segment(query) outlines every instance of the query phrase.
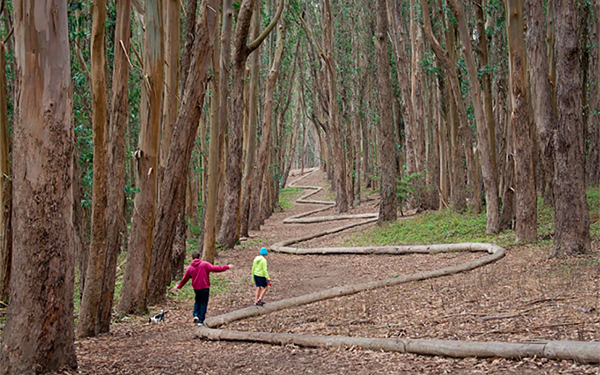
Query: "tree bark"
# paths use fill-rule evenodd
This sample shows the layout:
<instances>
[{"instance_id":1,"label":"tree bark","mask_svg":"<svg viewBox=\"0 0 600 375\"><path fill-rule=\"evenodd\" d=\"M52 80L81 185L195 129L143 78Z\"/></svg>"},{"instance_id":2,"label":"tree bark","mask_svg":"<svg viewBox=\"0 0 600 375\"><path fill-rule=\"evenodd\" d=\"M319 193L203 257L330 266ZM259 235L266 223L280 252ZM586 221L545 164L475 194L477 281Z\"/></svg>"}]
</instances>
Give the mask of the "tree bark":
<instances>
[{"instance_id":1,"label":"tree bark","mask_svg":"<svg viewBox=\"0 0 600 375\"><path fill-rule=\"evenodd\" d=\"M480 158L485 190L487 219L486 228L486 233L496 233L499 229L499 203L497 182L493 172L491 157L491 153L485 115L481 101L481 91L479 85L477 70L474 61L471 44L471 35L468 30L462 2L455 0L449 0L448 3L458 23L458 27L461 40L471 88L471 93L476 120L478 141L478 151ZM476 195L473 199L480 199Z\"/></svg>"},{"instance_id":2,"label":"tree bark","mask_svg":"<svg viewBox=\"0 0 600 375\"><path fill-rule=\"evenodd\" d=\"M162 301L171 280L171 251L176 231L180 200L184 199L186 188L186 179L184 178L187 174L203 105L206 83L209 76L208 67L211 59L218 18L214 10L218 8L218 0L205 0L202 4L197 26L190 66L179 113L175 124L167 161L167 172L164 177L161 185L159 203L156 216L156 225L153 233L152 252L157 254L157 269L163 271L158 275L151 275L152 279L148 281L152 286L148 294L148 300L154 302Z\"/></svg>"},{"instance_id":3,"label":"tree bark","mask_svg":"<svg viewBox=\"0 0 600 375\"><path fill-rule=\"evenodd\" d=\"M273 100L275 88L279 73L283 51L284 26L281 23L278 27L276 42L275 53L270 71L267 77L264 100L263 124L261 138L261 142L258 155L258 161L255 179L255 185L252 206L250 211L249 224L250 229L258 230L262 222L259 207L261 192L268 187L261 183L264 175L268 173L268 165L267 161L269 149L271 133L271 128L273 113ZM295 70L295 62L292 71L292 81Z\"/></svg>"},{"instance_id":4,"label":"tree bark","mask_svg":"<svg viewBox=\"0 0 600 375\"><path fill-rule=\"evenodd\" d=\"M393 97L389 66L388 47L387 43L388 37L388 24L386 0L377 0L376 7L377 20L375 45L378 70L379 101L380 103L380 122L378 128L378 146L380 153L380 157L379 161L381 181L380 193L381 201L379 209L379 222L393 222L397 219L396 200L397 173L394 142L394 127L392 115L392 103Z\"/></svg>"},{"instance_id":5,"label":"tree bark","mask_svg":"<svg viewBox=\"0 0 600 375\"><path fill-rule=\"evenodd\" d=\"M28 374L57 371L67 368L75 369L77 365L74 343L73 301L74 285L73 232L72 216L73 212L73 167L74 133L72 117L72 94L68 37L67 2L25 1L14 2L17 74L21 86L18 104L18 110L13 133L14 196L13 225L16 234L13 239L12 269L20 271L11 276L10 298L0 355L0 374Z\"/></svg>"},{"instance_id":6,"label":"tree bark","mask_svg":"<svg viewBox=\"0 0 600 375\"><path fill-rule=\"evenodd\" d=\"M556 65L557 111L557 130L555 134L555 229L554 244L551 257L560 257L591 253L589 212L586 198L584 169L585 163L583 131L584 127L581 111L581 83L580 74L581 70L578 51L578 30L576 6L576 0L554 0L556 35L558 35L555 46Z\"/></svg>"},{"instance_id":7,"label":"tree bark","mask_svg":"<svg viewBox=\"0 0 600 375\"><path fill-rule=\"evenodd\" d=\"M528 242L535 241L537 237L537 196L535 186L535 181L533 161L533 143L529 115L529 103L527 89L527 61L525 52L523 10L523 0L507 0L506 15L507 19L510 68L512 82L511 89L512 111L511 120L516 135L514 162L515 178L516 222L515 233L517 242Z\"/></svg>"},{"instance_id":8,"label":"tree bark","mask_svg":"<svg viewBox=\"0 0 600 375\"><path fill-rule=\"evenodd\" d=\"M552 99L554 89L549 79L549 62L545 47L546 43L543 31L544 25L543 4L535 0L528 0L526 4L528 11L527 20L528 24L526 37L528 57L530 61L529 68L531 94L534 118L541 147L543 169L545 177L544 196L549 203L553 205L554 165L554 134L556 130L556 119L553 108Z\"/></svg>"},{"instance_id":9,"label":"tree bark","mask_svg":"<svg viewBox=\"0 0 600 375\"><path fill-rule=\"evenodd\" d=\"M155 213L157 197L158 169L160 137L161 108L163 84L164 62L164 56L162 10L162 0L147 0L146 7L144 70L140 116L140 129L138 147L136 154L137 161L136 180L136 186L139 190L135 197L126 268L124 278L121 298L117 308L119 312L143 314L147 309L148 282L150 271L153 242L153 234L156 218Z\"/></svg>"},{"instance_id":10,"label":"tree bark","mask_svg":"<svg viewBox=\"0 0 600 375\"><path fill-rule=\"evenodd\" d=\"M251 18L254 8L254 0L244 0L241 5L237 21L236 35L234 40L232 80L232 113L229 134L226 187L223 220L217 241L228 248L233 248L239 238L239 229L241 186L241 173L243 136L242 132L243 116L245 106L243 97L245 69L246 61L250 53L256 50L276 25L283 10L284 0L280 0L279 7L275 16L265 30L253 41L249 45L247 42Z\"/></svg>"},{"instance_id":11,"label":"tree bark","mask_svg":"<svg viewBox=\"0 0 600 375\"><path fill-rule=\"evenodd\" d=\"M9 290L11 271L12 249L11 217L12 205L12 190L11 186L9 157L10 137L8 117L7 100L6 61L4 43L0 43L0 149L0 301L7 301L9 296Z\"/></svg>"},{"instance_id":12,"label":"tree bark","mask_svg":"<svg viewBox=\"0 0 600 375\"><path fill-rule=\"evenodd\" d=\"M241 203L240 236L249 237L248 229L257 229L252 227L251 204L255 197L260 198L260 180L254 172L255 167L256 147L256 134L258 126L258 106L259 62L259 52L255 52L252 56L250 64L250 85L249 89L250 93L248 113L249 112L247 148L246 153L246 159L244 167L244 177ZM256 9L254 14L252 28L252 39L255 39L260 31L260 9ZM255 193L251 194L253 186L255 189Z\"/></svg>"},{"instance_id":13,"label":"tree bark","mask_svg":"<svg viewBox=\"0 0 600 375\"><path fill-rule=\"evenodd\" d=\"M98 312L101 302L106 259L107 217L107 118L105 37L106 15L107 4L105 0L98 0L93 3L92 10L93 20L91 42L91 75L93 123L93 187L91 244L86 271L86 277L78 320L76 334L78 338L94 336L98 333L97 328Z\"/></svg>"},{"instance_id":14,"label":"tree bark","mask_svg":"<svg viewBox=\"0 0 600 375\"><path fill-rule=\"evenodd\" d=\"M97 332L109 332L114 295L117 260L121 242L125 238L126 228L124 214L124 189L126 181L125 173L126 129L129 105L128 100L129 63L126 52L129 51L131 23L131 0L119 0L117 4L117 18L115 31L114 64L112 80L112 104L108 143L108 179L107 218L106 258L102 296L102 302L100 307Z\"/></svg>"}]
</instances>

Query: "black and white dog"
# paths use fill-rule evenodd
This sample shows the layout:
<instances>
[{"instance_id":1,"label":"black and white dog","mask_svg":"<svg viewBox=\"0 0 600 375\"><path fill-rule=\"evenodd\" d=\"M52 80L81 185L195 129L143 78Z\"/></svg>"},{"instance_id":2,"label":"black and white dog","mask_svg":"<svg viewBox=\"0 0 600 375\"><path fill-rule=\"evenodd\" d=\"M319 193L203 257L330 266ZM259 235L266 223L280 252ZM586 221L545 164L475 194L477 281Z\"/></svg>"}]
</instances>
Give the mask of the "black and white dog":
<instances>
[{"instance_id":1,"label":"black and white dog","mask_svg":"<svg viewBox=\"0 0 600 375\"><path fill-rule=\"evenodd\" d=\"M170 311L166 311L162 310L157 314L149 318L149 324L152 323L159 324L164 322L165 318L165 314L169 312Z\"/></svg>"}]
</instances>

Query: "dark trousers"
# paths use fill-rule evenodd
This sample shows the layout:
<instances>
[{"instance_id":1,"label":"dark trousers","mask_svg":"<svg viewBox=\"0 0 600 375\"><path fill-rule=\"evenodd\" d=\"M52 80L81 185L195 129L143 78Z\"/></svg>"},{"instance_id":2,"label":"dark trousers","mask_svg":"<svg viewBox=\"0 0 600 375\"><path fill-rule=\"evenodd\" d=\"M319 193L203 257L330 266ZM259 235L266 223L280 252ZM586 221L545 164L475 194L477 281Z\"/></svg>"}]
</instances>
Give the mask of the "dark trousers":
<instances>
[{"instance_id":1,"label":"dark trousers","mask_svg":"<svg viewBox=\"0 0 600 375\"><path fill-rule=\"evenodd\" d=\"M204 289L200 289L194 290L195 294L195 301L193 313L193 316L199 318L199 323L203 323L205 319L209 297L209 288Z\"/></svg>"}]
</instances>

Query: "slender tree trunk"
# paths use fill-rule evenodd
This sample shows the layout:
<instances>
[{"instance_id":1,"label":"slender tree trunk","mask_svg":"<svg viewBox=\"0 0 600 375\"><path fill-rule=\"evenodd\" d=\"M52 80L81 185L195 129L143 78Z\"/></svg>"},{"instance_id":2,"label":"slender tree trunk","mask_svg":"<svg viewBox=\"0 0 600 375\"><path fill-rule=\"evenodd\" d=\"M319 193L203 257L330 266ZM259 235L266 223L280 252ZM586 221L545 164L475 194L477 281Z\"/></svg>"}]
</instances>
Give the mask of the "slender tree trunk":
<instances>
[{"instance_id":1,"label":"slender tree trunk","mask_svg":"<svg viewBox=\"0 0 600 375\"><path fill-rule=\"evenodd\" d=\"M218 6L217 0L205 0L202 4L193 47L190 67L186 81L180 109L175 125L168 156L167 169L161 185L159 203L156 216L156 226L153 233L152 252L157 254L158 269L163 271L158 275L153 275L149 282L152 286L148 294L148 300L154 302L162 301L171 279L171 251L177 227L177 220L180 213L179 204L185 199L186 179L190 161L202 112L206 83L208 79L208 66L211 60L218 16L214 11Z\"/></svg>"},{"instance_id":2,"label":"slender tree trunk","mask_svg":"<svg viewBox=\"0 0 600 375\"><path fill-rule=\"evenodd\" d=\"M107 118L105 37L106 13L107 4L105 0L98 0L93 3L92 12L93 19L91 43L91 63L92 69L91 76L93 121L93 177L92 228L90 250L86 272L86 280L83 292L76 334L79 338L97 335L98 312L101 302L106 259L107 215Z\"/></svg>"},{"instance_id":3,"label":"slender tree trunk","mask_svg":"<svg viewBox=\"0 0 600 375\"><path fill-rule=\"evenodd\" d=\"M496 233L499 229L499 203L497 182L493 172L491 157L491 151L489 142L487 124L481 100L481 91L479 85L477 70L474 61L471 44L471 37L467 27L464 11L463 4L457 0L449 0L448 3L457 21L470 83L472 97L476 120L478 140L478 151L480 158L485 190L486 200L487 221L486 228L486 233ZM479 197L474 197L474 199L479 199Z\"/></svg>"},{"instance_id":4,"label":"slender tree trunk","mask_svg":"<svg viewBox=\"0 0 600 375\"><path fill-rule=\"evenodd\" d=\"M257 118L258 106L259 53L257 52L252 55L250 73L250 96L249 100L248 145L246 153L246 160L244 168L244 176L241 206L240 236L248 237L248 229L258 229L252 224L251 209L251 203L255 198L260 199L260 185L261 178L254 174L256 150L256 135L258 124ZM260 31L260 12L258 8L254 13L252 29L252 38L255 39ZM253 186L256 191L252 194Z\"/></svg>"},{"instance_id":5,"label":"slender tree trunk","mask_svg":"<svg viewBox=\"0 0 600 375\"><path fill-rule=\"evenodd\" d=\"M535 241L537 237L537 200L533 161L533 135L531 129L529 115L529 103L527 89L527 63L524 38L523 0L507 0L506 14L507 18L510 67L512 83L511 87L512 111L511 119L515 133L520 135L515 138L516 142L515 152L516 222L515 234L517 242L528 242Z\"/></svg>"},{"instance_id":6,"label":"slender tree trunk","mask_svg":"<svg viewBox=\"0 0 600 375\"><path fill-rule=\"evenodd\" d=\"M387 42L388 38L387 9L385 0L377 0L376 7L376 36L375 43L378 68L378 77L380 112L380 122L378 128L378 147L380 154L379 164L380 168L381 184L380 192L381 200L379 211L379 222L391 222L397 219L396 200L397 170L396 166L394 142L394 127L392 115L392 102L393 98L389 67L388 47Z\"/></svg>"},{"instance_id":7,"label":"slender tree trunk","mask_svg":"<svg viewBox=\"0 0 600 375\"><path fill-rule=\"evenodd\" d=\"M251 53L256 50L276 25L283 10L284 0L280 0L279 7L275 16L265 30L253 41L249 45L247 42L251 18L254 8L254 0L244 0L241 5L237 21L237 28L234 43L232 71L232 112L229 135L225 200L223 212L223 220L219 233L218 242L229 248L233 248L239 238L239 229L241 186L242 148L243 142L242 125L245 106L243 97L246 60Z\"/></svg>"},{"instance_id":8,"label":"slender tree trunk","mask_svg":"<svg viewBox=\"0 0 600 375\"><path fill-rule=\"evenodd\" d=\"M7 104L7 92L6 69L5 48L4 43L0 43L0 301L7 301L9 296L9 290L11 271L12 249L12 244L11 221L10 221L12 201L12 191L11 186L9 156L10 135L9 128Z\"/></svg>"},{"instance_id":9,"label":"slender tree trunk","mask_svg":"<svg viewBox=\"0 0 600 375\"><path fill-rule=\"evenodd\" d=\"M74 285L73 232L73 192L72 188L74 139L72 115L72 94L68 37L67 2L26 1L14 2L17 70L18 81L21 85L14 131L13 163L14 167L14 207L12 219L15 233L20 234L13 238L12 270L20 270L11 275L10 299L0 354L0 374L28 374L58 371L67 368L75 369L77 365L74 343L73 301Z\"/></svg>"},{"instance_id":10,"label":"slender tree trunk","mask_svg":"<svg viewBox=\"0 0 600 375\"><path fill-rule=\"evenodd\" d=\"M592 56L590 68L592 82L590 84L590 105L587 138L589 143L587 148L586 179L587 184L596 187L600 186L600 46L600 22L597 17L591 32L590 39L592 44L596 45ZM596 1L593 10L596 16L600 15L600 2Z\"/></svg>"},{"instance_id":11,"label":"slender tree trunk","mask_svg":"<svg viewBox=\"0 0 600 375\"><path fill-rule=\"evenodd\" d=\"M558 257L591 253L589 212L586 197L584 168L585 164L583 130L583 119L581 113L581 81L580 77L581 69L578 54L578 30L576 6L576 0L554 0L556 34L560 36L556 41L555 50L556 61L557 115L557 130L555 134L555 232L554 245L551 256Z\"/></svg>"},{"instance_id":12,"label":"slender tree trunk","mask_svg":"<svg viewBox=\"0 0 600 375\"><path fill-rule=\"evenodd\" d=\"M544 23L543 4L535 0L527 0L528 11L527 20L528 24L526 37L528 57L530 62L529 67L531 94L534 118L541 147L543 169L545 177L544 196L548 203L553 204L554 154L554 134L556 130L556 119L552 103L553 88L549 79L549 62L545 47L546 43L543 32Z\"/></svg>"},{"instance_id":13,"label":"slender tree trunk","mask_svg":"<svg viewBox=\"0 0 600 375\"><path fill-rule=\"evenodd\" d=\"M136 180L136 186L139 190L135 197L128 251L127 264L123 284L121 299L117 308L120 313L133 313L142 314L146 312L147 304L148 281L150 272L153 241L153 234L156 218L155 213L157 197L158 171L162 92L163 88L164 56L162 12L162 0L147 0L146 11L144 70L144 78L142 86L142 93L140 130L138 148L136 152L137 163Z\"/></svg>"}]
</instances>

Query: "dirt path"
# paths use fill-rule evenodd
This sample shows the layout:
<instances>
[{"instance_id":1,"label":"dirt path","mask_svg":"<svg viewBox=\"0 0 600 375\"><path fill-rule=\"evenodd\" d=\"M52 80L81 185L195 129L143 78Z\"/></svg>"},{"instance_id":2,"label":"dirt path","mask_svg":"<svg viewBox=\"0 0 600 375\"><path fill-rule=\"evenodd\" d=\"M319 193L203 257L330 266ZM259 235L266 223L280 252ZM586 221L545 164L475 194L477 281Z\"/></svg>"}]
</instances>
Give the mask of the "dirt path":
<instances>
[{"instance_id":1,"label":"dirt path","mask_svg":"<svg viewBox=\"0 0 600 375\"><path fill-rule=\"evenodd\" d=\"M598 265L570 265L568 276L553 278L549 274L564 272L562 264L546 261L543 248L522 247L511 249L504 261L469 273L418 283L414 283L313 304L235 323L234 329L376 337L443 338L449 339L522 341L552 339L599 340ZM112 334L77 342L80 374L433 374L456 373L479 374L486 373L509 374L596 374L599 367L544 359L503 360L452 359L350 349L323 350L241 343L202 341L194 338L195 327L191 322L192 301L171 300L163 306L153 307L153 312L162 308L171 310L165 325L148 325L142 317L114 325ZM433 257L420 255L402 256L300 256L271 253L268 267L274 283L266 298L267 302L300 295L337 286L392 277L396 275L461 263L477 256L470 254L444 254ZM314 205L298 205L292 210L274 214L252 238L233 250L220 252L216 264L232 263L237 266L232 272L216 276L232 279L230 290L211 298L208 315L212 316L247 306L253 302L253 287L250 281L251 263L259 248L282 240L340 226L352 220L314 224L282 224L284 217L314 209ZM351 231L312 241L313 246L335 245L362 227ZM511 319L480 320L485 316L508 311L523 311L531 307L536 308ZM302 181L307 185L324 185L324 175L320 171ZM376 200L370 200L350 213L376 212ZM315 199L328 199L331 193L323 191ZM318 215L334 214L332 209Z\"/></svg>"}]
</instances>

